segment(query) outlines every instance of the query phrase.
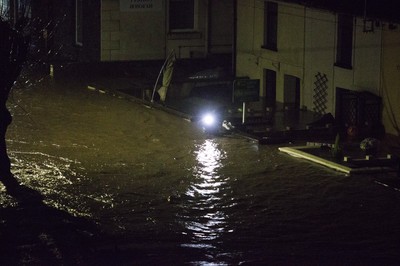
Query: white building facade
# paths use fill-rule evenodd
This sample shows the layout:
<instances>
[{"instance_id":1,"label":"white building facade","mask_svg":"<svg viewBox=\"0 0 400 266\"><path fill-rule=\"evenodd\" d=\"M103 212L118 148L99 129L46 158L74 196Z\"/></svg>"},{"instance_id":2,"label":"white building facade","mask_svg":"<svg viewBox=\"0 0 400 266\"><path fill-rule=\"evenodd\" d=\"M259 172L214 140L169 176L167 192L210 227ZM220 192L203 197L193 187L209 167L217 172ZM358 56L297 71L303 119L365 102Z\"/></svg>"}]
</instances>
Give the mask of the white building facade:
<instances>
[{"instance_id":1,"label":"white building facade","mask_svg":"<svg viewBox=\"0 0 400 266\"><path fill-rule=\"evenodd\" d=\"M233 3L229 0L220 0L216 1L204 0L102 0L101 11L101 61L155 60L165 59L171 50L174 50L178 58L202 58L212 54L223 54L232 52L233 14Z\"/></svg>"},{"instance_id":2,"label":"white building facade","mask_svg":"<svg viewBox=\"0 0 400 266\"><path fill-rule=\"evenodd\" d=\"M307 109L323 114L329 113L346 116L346 123L363 123L367 124L379 120L381 115L380 101L379 97L383 97L381 103L385 103L385 96L382 90L383 62L383 55L390 58L390 54L384 49L383 33L391 35L388 24L381 21L323 10L283 1L245 0L238 0L237 11L238 15L237 48L236 54L237 58L236 76L247 76L261 81L260 91L262 108L272 106L278 108L282 104L284 108ZM347 112L352 112L352 108L340 111L349 104L360 105L360 101L364 105L363 112L354 107L358 113L349 118ZM353 102L347 98L358 97L358 102ZM362 114L364 117L363 121L351 121L359 119ZM253 103L256 108L260 108L257 104Z\"/></svg>"}]
</instances>

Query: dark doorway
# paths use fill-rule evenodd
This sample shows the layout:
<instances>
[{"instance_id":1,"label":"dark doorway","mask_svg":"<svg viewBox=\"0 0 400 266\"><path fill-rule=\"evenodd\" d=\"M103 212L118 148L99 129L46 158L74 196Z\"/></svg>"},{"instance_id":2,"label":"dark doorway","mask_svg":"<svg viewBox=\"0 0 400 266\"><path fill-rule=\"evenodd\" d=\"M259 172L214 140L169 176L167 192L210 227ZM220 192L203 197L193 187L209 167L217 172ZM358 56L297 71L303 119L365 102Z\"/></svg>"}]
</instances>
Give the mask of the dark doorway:
<instances>
[{"instance_id":1,"label":"dark doorway","mask_svg":"<svg viewBox=\"0 0 400 266\"><path fill-rule=\"evenodd\" d=\"M367 91L356 91L340 88L336 88L335 122L342 130L346 130L350 127L355 127L359 133L360 136L365 137L382 137L384 133L381 116L382 110L382 98Z\"/></svg>"},{"instance_id":2,"label":"dark doorway","mask_svg":"<svg viewBox=\"0 0 400 266\"><path fill-rule=\"evenodd\" d=\"M271 108L275 107L276 99L276 72L272 70L266 69L264 69L264 81L265 101L266 107L270 107Z\"/></svg>"},{"instance_id":3,"label":"dark doorway","mask_svg":"<svg viewBox=\"0 0 400 266\"><path fill-rule=\"evenodd\" d=\"M300 79L294 76L289 75L285 75L284 78L284 108L287 109L292 109L299 110L300 108Z\"/></svg>"}]
</instances>

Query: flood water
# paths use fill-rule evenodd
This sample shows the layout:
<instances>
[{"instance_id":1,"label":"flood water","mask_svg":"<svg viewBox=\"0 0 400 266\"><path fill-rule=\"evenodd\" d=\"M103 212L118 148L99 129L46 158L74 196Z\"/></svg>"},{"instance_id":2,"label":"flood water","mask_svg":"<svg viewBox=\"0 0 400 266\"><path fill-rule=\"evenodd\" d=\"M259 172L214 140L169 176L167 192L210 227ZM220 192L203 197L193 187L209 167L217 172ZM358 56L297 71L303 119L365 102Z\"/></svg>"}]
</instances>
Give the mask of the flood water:
<instances>
[{"instance_id":1,"label":"flood water","mask_svg":"<svg viewBox=\"0 0 400 266\"><path fill-rule=\"evenodd\" d=\"M61 265L67 262L72 264L137 265L340 265L395 265L400 263L400 192L396 187L399 179L393 174L347 176L329 169L280 153L275 145L264 146L237 135L215 137L204 134L197 125L172 115L111 94L87 89L85 82L45 80L18 82L8 103L14 119L6 135L13 172L22 185L39 193L43 198L42 202L24 206L0 184L0 235L4 238L2 244L11 246L0 251L16 249L8 262L19 264ZM94 224L89 229L80 227L81 223L71 226L75 219L82 219ZM5 230L10 230L15 235L9 236Z\"/></svg>"}]
</instances>

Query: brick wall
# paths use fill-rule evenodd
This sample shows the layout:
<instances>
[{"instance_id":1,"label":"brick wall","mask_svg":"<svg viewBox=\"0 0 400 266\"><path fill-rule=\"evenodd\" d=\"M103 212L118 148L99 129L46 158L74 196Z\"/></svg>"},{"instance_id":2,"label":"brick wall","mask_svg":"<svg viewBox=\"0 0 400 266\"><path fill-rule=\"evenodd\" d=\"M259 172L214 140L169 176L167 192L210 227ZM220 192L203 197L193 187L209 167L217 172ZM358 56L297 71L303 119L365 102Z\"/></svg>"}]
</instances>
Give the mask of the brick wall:
<instances>
[{"instance_id":1,"label":"brick wall","mask_svg":"<svg viewBox=\"0 0 400 266\"><path fill-rule=\"evenodd\" d=\"M101 8L101 61L116 61L120 59L120 21L119 0L103 0Z\"/></svg>"}]
</instances>

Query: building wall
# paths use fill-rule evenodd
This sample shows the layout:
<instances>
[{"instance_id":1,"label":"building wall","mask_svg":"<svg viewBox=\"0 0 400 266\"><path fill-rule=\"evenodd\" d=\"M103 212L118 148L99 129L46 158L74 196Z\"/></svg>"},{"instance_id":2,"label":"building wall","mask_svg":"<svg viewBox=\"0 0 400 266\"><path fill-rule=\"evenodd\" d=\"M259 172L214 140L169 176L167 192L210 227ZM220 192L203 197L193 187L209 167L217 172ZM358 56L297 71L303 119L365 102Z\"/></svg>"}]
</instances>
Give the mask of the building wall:
<instances>
[{"instance_id":1,"label":"building wall","mask_svg":"<svg viewBox=\"0 0 400 266\"><path fill-rule=\"evenodd\" d=\"M251 78L260 78L260 71L258 65L259 60L260 48L258 48L255 49L255 38L257 27L257 23L261 23L260 13L257 17L256 14L255 0L242 0L237 2L237 20L236 55L236 76L241 77L247 76ZM261 46L261 43L257 43L259 47ZM261 88L264 85L260 84Z\"/></svg>"},{"instance_id":2,"label":"building wall","mask_svg":"<svg viewBox=\"0 0 400 266\"><path fill-rule=\"evenodd\" d=\"M389 30L386 23L384 27L382 34L383 51L382 56L382 75L381 90L383 101L383 122L386 132L395 135L400 136L400 104L399 106L400 98L400 25L397 25L397 29Z\"/></svg>"},{"instance_id":3,"label":"building wall","mask_svg":"<svg viewBox=\"0 0 400 266\"><path fill-rule=\"evenodd\" d=\"M160 59L164 58L165 36L165 11L164 7L160 10L145 10L137 11L121 10L119 0L102 0L101 13L101 61L145 60Z\"/></svg>"},{"instance_id":4,"label":"building wall","mask_svg":"<svg viewBox=\"0 0 400 266\"><path fill-rule=\"evenodd\" d=\"M327 108L326 112L333 112L334 104L334 97L335 93L334 88L334 75L336 28L335 19L335 15L330 12L306 8L306 14L305 25L306 29L305 34L305 63L304 88L302 97L304 106L308 109L312 110L314 106L313 101L315 85L318 73L327 77Z\"/></svg>"},{"instance_id":5,"label":"building wall","mask_svg":"<svg viewBox=\"0 0 400 266\"><path fill-rule=\"evenodd\" d=\"M284 78L286 74L300 79L300 106L313 110L317 76L324 76L327 89L325 113L335 113L335 93L337 87L359 91L366 90L378 95L380 83L381 30L377 29L373 32L365 33L362 19L355 19L355 25L353 33L353 62L351 70L335 66L336 54L336 44L337 14L330 12L316 9L306 8L300 5L276 1L278 5L278 51L273 51L261 48L263 42L264 8L264 1L254 0L241 0L238 4L237 76L247 76L261 80L260 95L264 95L264 84L263 69L269 69L277 72L276 88L276 99L279 103L284 101Z\"/></svg>"},{"instance_id":6,"label":"building wall","mask_svg":"<svg viewBox=\"0 0 400 266\"><path fill-rule=\"evenodd\" d=\"M205 57L210 53L231 53L232 49L232 35L233 7L230 0L213 1L207 0L195 0L197 13L196 20L197 29L189 32L168 32L168 16L169 0L154 0L153 3L158 3L156 7L151 9L135 10L130 10L120 6L120 2L126 2L126 0L102 0L101 15L101 61L150 60L164 59L173 49L179 58L200 58Z\"/></svg>"},{"instance_id":7,"label":"building wall","mask_svg":"<svg viewBox=\"0 0 400 266\"><path fill-rule=\"evenodd\" d=\"M382 47L381 43L382 39L382 31L380 27L375 27L372 32L364 32L364 22L363 18L356 18L355 37L354 73L354 90L361 91L368 91L374 94L379 95L381 59Z\"/></svg>"},{"instance_id":8,"label":"building wall","mask_svg":"<svg viewBox=\"0 0 400 266\"><path fill-rule=\"evenodd\" d=\"M197 26L194 31L184 32L167 32L166 41L167 51L175 50L178 58L200 58L206 56L206 37L208 33L208 27L205 25L208 20L207 14L208 8L206 1L199 0L195 3L198 14L197 19ZM166 31L168 31L168 25L166 25Z\"/></svg>"},{"instance_id":9,"label":"building wall","mask_svg":"<svg viewBox=\"0 0 400 266\"><path fill-rule=\"evenodd\" d=\"M290 75L302 79L303 75L304 53L304 9L301 5L279 4L278 9L278 33L277 37L278 47L277 52L263 48L264 30L264 1L254 0L243 0L238 2L237 60L236 73L237 76L246 76L256 79L260 79L260 90L261 102L266 94L265 90L264 69L276 71L277 75L276 81L277 91L276 99L279 103L284 101L284 79L285 75ZM303 84L300 84L302 89Z\"/></svg>"},{"instance_id":10,"label":"building wall","mask_svg":"<svg viewBox=\"0 0 400 266\"><path fill-rule=\"evenodd\" d=\"M342 88L357 91L367 91L379 95L380 78L379 76L380 68L381 46L381 30L378 28L371 32L364 32L364 26L363 19L355 17L353 37L353 60L351 69L344 68L335 66L336 54L336 35L337 25L336 14L330 12L308 8L306 12L306 21L305 76L305 84L303 98L304 105L311 110L313 107L313 100L316 76L319 72L327 76L328 93L327 98L328 99L326 112L335 113L335 94L336 88Z\"/></svg>"},{"instance_id":11,"label":"building wall","mask_svg":"<svg viewBox=\"0 0 400 266\"><path fill-rule=\"evenodd\" d=\"M210 10L211 10L210 21L211 27L209 27L210 32L209 39L210 53L215 54L223 53L223 54L232 52L233 32L233 0L223 0L215 1L209 0Z\"/></svg>"},{"instance_id":12,"label":"building wall","mask_svg":"<svg viewBox=\"0 0 400 266\"><path fill-rule=\"evenodd\" d=\"M31 45L33 50L31 54L32 58L45 61L65 61L70 62L83 61L87 62L92 61L99 61L100 57L100 3L96 0L87 0L83 1L83 19L82 23L83 27L83 46L76 45L75 40L75 0L61 1L40 0L32 2L32 18L33 28Z\"/></svg>"}]
</instances>

